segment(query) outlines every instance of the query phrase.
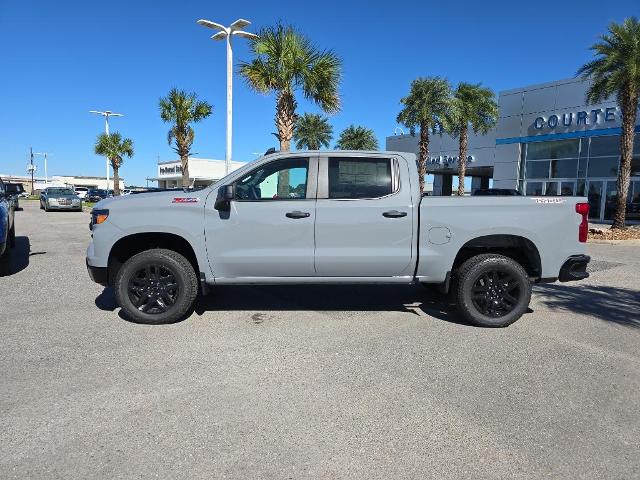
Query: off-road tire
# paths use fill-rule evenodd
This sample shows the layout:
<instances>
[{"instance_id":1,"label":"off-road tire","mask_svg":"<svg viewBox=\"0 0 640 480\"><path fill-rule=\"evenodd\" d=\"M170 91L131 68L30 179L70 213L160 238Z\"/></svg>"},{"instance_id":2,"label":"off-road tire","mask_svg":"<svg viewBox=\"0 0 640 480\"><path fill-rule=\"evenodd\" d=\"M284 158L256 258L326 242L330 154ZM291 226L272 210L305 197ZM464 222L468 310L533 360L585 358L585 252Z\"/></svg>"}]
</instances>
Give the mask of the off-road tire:
<instances>
[{"instance_id":1,"label":"off-road tire","mask_svg":"<svg viewBox=\"0 0 640 480\"><path fill-rule=\"evenodd\" d=\"M473 257L464 262L458 271L456 277L456 301L458 310L465 319L472 324L483 327L506 327L520 318L528 308L531 296L531 282L526 272L520 264L508 257L496 254L481 254ZM496 305L508 305L510 310L502 312ZM483 293L490 290L494 296L495 300L487 300L490 296ZM489 279L488 287L483 290L486 279ZM497 272L498 282L493 276L493 272ZM505 300L505 298L515 299L517 301ZM486 308L489 312L482 312Z\"/></svg>"},{"instance_id":2,"label":"off-road tire","mask_svg":"<svg viewBox=\"0 0 640 480\"><path fill-rule=\"evenodd\" d=\"M183 319L192 308L198 293L198 279L191 263L182 255L171 250L157 248L144 251L133 256L124 263L117 273L115 283L115 293L116 299L126 317L134 322L149 324L162 324L173 323ZM130 297L130 283L133 277L144 267L151 264L159 265L171 272L177 285L177 295L174 304L165 311L157 313L145 313L136 307Z\"/></svg>"}]
</instances>

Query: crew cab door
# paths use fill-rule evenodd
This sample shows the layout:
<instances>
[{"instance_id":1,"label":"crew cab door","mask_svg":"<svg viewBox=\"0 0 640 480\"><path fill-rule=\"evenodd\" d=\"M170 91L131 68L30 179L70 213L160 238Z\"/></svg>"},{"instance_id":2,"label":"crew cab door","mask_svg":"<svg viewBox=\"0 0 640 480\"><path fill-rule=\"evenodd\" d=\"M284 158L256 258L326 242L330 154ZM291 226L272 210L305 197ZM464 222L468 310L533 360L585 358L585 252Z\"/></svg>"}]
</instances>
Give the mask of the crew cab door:
<instances>
[{"instance_id":1,"label":"crew cab door","mask_svg":"<svg viewBox=\"0 0 640 480\"><path fill-rule=\"evenodd\" d=\"M219 211L213 208L215 193L208 197L205 219L205 232L208 258L216 280L221 282L250 277L314 277L314 227L318 161L316 156L304 157L279 158L263 162L233 182L234 198L230 203L228 211Z\"/></svg>"},{"instance_id":2,"label":"crew cab door","mask_svg":"<svg viewBox=\"0 0 640 480\"><path fill-rule=\"evenodd\" d=\"M387 156L356 156L350 153L349 156L320 157L318 179L318 198L316 206L316 248L315 261L316 275L322 277L392 277L413 275L412 249L413 239L413 213L407 161Z\"/></svg>"}]
</instances>

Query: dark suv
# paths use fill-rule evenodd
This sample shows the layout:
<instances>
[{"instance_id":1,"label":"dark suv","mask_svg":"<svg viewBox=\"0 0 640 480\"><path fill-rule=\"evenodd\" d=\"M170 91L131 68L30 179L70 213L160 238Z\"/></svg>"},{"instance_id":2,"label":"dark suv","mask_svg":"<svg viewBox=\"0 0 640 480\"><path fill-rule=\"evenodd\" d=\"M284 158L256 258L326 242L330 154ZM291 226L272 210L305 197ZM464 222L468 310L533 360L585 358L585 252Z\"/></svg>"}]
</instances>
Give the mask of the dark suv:
<instances>
[{"instance_id":1,"label":"dark suv","mask_svg":"<svg viewBox=\"0 0 640 480\"><path fill-rule=\"evenodd\" d=\"M85 197L85 201L89 202L96 203L108 197L108 193L106 190L100 189L89 189Z\"/></svg>"},{"instance_id":2,"label":"dark suv","mask_svg":"<svg viewBox=\"0 0 640 480\"><path fill-rule=\"evenodd\" d=\"M19 196L24 192L24 188L22 184L18 183L5 183L5 188L8 199L13 206L15 212L20 210L19 201Z\"/></svg>"},{"instance_id":3,"label":"dark suv","mask_svg":"<svg viewBox=\"0 0 640 480\"><path fill-rule=\"evenodd\" d=\"M10 197L6 189L4 182L0 178L0 275L5 275L9 273L10 251L15 245L15 236L14 209Z\"/></svg>"}]
</instances>

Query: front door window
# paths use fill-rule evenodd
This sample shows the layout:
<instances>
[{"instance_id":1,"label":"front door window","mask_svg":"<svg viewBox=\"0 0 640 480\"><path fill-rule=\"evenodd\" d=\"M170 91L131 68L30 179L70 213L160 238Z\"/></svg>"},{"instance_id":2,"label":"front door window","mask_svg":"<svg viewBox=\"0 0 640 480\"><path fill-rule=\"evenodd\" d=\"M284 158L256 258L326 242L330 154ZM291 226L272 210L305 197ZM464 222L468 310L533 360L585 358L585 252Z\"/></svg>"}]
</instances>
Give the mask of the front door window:
<instances>
[{"instance_id":1,"label":"front door window","mask_svg":"<svg viewBox=\"0 0 640 480\"><path fill-rule=\"evenodd\" d=\"M235 192L236 200L243 201L288 200L294 200L305 199L307 194L308 158L294 158L273 161L257 168L236 182Z\"/></svg>"}]
</instances>

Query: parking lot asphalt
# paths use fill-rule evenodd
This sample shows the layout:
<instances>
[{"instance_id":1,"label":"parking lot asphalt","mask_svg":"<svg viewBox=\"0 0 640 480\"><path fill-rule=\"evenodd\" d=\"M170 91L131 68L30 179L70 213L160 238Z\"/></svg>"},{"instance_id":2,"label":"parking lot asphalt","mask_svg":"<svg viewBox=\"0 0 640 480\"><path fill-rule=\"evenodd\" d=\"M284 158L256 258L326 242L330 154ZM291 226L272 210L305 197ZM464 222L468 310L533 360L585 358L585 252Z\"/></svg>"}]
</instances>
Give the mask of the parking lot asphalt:
<instances>
[{"instance_id":1,"label":"parking lot asphalt","mask_svg":"<svg viewBox=\"0 0 640 480\"><path fill-rule=\"evenodd\" d=\"M16 214L17 248L11 276L0 278L0 478L232 478L245 479L292 478L639 478L640 468L640 248L615 245L588 245L592 276L582 283L537 285L529 313L507 329L480 329L461 323L450 307L417 286L219 287L198 305L192 317L174 325L150 326L131 323L120 317L111 291L89 281L83 258L90 237L88 213L42 212L35 202L23 201L24 210Z\"/></svg>"}]
</instances>

